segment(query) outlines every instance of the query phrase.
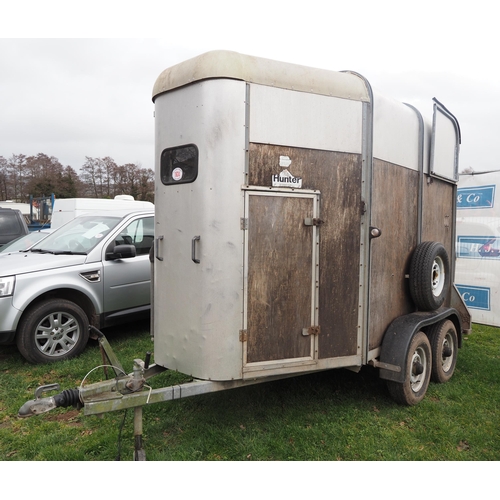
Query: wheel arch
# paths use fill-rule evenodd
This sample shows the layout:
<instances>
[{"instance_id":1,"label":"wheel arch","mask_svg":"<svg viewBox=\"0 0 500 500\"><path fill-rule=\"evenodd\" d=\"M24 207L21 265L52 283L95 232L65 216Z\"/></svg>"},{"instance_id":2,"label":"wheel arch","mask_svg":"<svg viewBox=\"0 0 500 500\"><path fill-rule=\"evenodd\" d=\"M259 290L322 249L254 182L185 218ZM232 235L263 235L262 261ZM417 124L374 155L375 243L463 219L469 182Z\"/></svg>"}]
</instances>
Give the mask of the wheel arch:
<instances>
[{"instance_id":1,"label":"wheel arch","mask_svg":"<svg viewBox=\"0 0 500 500\"><path fill-rule=\"evenodd\" d=\"M28 312L39 304L49 299L65 299L73 302L83 309L91 325L99 327L99 316L91 299L84 292L70 288L60 288L58 289L50 290L43 293L32 300L23 312L19 320L17 327L17 329Z\"/></svg>"},{"instance_id":2,"label":"wheel arch","mask_svg":"<svg viewBox=\"0 0 500 500\"><path fill-rule=\"evenodd\" d=\"M426 328L444 319L450 319L455 325L457 331L458 341L458 346L461 347L462 343L462 329L460 317L457 311L452 308L446 308L435 311L427 312L416 312L396 318L389 326L383 337L379 362L375 365L380 367L379 376L383 379L398 382L403 382L406 378L406 365L405 361L410 346L411 340L416 333L421 330L426 333Z\"/></svg>"}]
</instances>

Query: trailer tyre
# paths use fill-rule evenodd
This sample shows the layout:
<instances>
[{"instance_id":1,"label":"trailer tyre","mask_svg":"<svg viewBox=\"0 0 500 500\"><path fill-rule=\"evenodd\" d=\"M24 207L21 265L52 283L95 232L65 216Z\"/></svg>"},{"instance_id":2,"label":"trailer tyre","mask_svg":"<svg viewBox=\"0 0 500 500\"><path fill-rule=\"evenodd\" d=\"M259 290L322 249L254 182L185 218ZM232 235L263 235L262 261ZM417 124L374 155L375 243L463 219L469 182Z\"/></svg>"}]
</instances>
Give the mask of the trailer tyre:
<instances>
[{"instance_id":1,"label":"trailer tyre","mask_svg":"<svg viewBox=\"0 0 500 500\"><path fill-rule=\"evenodd\" d=\"M389 392L394 400L398 403L403 405L410 406L417 404L424 398L430 381L432 357L430 343L428 338L424 332L420 331L412 337L405 361L406 374L404 382L387 381Z\"/></svg>"},{"instance_id":2,"label":"trailer tyre","mask_svg":"<svg viewBox=\"0 0 500 500\"><path fill-rule=\"evenodd\" d=\"M455 325L451 320L445 320L431 326L427 332L430 341L432 353L432 371L431 378L434 382L441 383L445 383L452 377L456 365L458 349L458 338Z\"/></svg>"},{"instance_id":3,"label":"trailer tyre","mask_svg":"<svg viewBox=\"0 0 500 500\"><path fill-rule=\"evenodd\" d=\"M413 254L410 267L410 294L415 304L419 310L428 311L432 311L438 309L443 303L448 293L450 285L450 267L449 258L446 250L442 244L437 242L423 242L417 246Z\"/></svg>"},{"instance_id":4,"label":"trailer tyre","mask_svg":"<svg viewBox=\"0 0 500 500\"><path fill-rule=\"evenodd\" d=\"M30 362L36 364L68 359L76 356L84 350L89 338L89 323L85 312L76 304L70 301L62 299L51 299L40 303L26 313L19 326L16 338L17 346L22 355Z\"/></svg>"}]
</instances>

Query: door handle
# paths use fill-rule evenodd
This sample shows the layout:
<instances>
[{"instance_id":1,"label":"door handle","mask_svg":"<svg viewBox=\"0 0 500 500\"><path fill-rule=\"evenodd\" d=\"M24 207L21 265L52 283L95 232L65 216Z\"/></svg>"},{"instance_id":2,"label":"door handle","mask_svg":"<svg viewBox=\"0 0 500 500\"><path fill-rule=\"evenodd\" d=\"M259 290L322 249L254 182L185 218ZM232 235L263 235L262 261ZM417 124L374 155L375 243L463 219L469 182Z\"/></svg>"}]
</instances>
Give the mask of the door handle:
<instances>
[{"instance_id":1,"label":"door handle","mask_svg":"<svg viewBox=\"0 0 500 500\"><path fill-rule=\"evenodd\" d=\"M200 260L196 258L196 242L199 241L200 241L200 236L196 236L192 238L191 253L192 253L191 257L193 262L197 264L201 263L200 262Z\"/></svg>"},{"instance_id":2,"label":"door handle","mask_svg":"<svg viewBox=\"0 0 500 500\"><path fill-rule=\"evenodd\" d=\"M160 260L158 261L163 261L163 257L160 254L159 249L160 251L160 247L159 243L164 239L164 236L160 236L156 238L155 243L155 253L156 259Z\"/></svg>"}]
</instances>

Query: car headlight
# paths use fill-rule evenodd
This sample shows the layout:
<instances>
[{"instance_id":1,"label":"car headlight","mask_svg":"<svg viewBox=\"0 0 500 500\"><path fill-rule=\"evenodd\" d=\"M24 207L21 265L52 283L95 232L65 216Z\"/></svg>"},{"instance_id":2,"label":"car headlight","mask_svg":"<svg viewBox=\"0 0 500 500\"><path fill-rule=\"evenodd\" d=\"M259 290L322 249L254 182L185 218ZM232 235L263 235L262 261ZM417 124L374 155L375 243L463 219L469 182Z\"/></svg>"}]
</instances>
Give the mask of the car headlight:
<instances>
[{"instance_id":1,"label":"car headlight","mask_svg":"<svg viewBox=\"0 0 500 500\"><path fill-rule=\"evenodd\" d=\"M6 297L12 295L14 290L15 280L15 276L10 276L6 277L0 277L0 297Z\"/></svg>"}]
</instances>

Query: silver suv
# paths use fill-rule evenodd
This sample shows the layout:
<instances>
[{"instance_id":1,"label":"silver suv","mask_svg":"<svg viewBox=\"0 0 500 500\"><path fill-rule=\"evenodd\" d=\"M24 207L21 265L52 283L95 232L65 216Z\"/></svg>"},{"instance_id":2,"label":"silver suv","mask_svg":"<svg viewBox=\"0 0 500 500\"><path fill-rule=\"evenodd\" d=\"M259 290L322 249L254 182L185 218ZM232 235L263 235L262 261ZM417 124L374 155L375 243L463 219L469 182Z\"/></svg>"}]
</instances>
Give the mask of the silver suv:
<instances>
[{"instance_id":1,"label":"silver suv","mask_svg":"<svg viewBox=\"0 0 500 500\"><path fill-rule=\"evenodd\" d=\"M89 340L89 324L99 328L128 321L133 317L150 316L150 280L151 276L149 254L154 238L154 210L129 210L106 211L99 215L81 215L52 233L25 252L17 252L0 256L0 344L9 344L15 341L21 354L31 363L42 363L70 358L81 353Z\"/></svg>"}]
</instances>

